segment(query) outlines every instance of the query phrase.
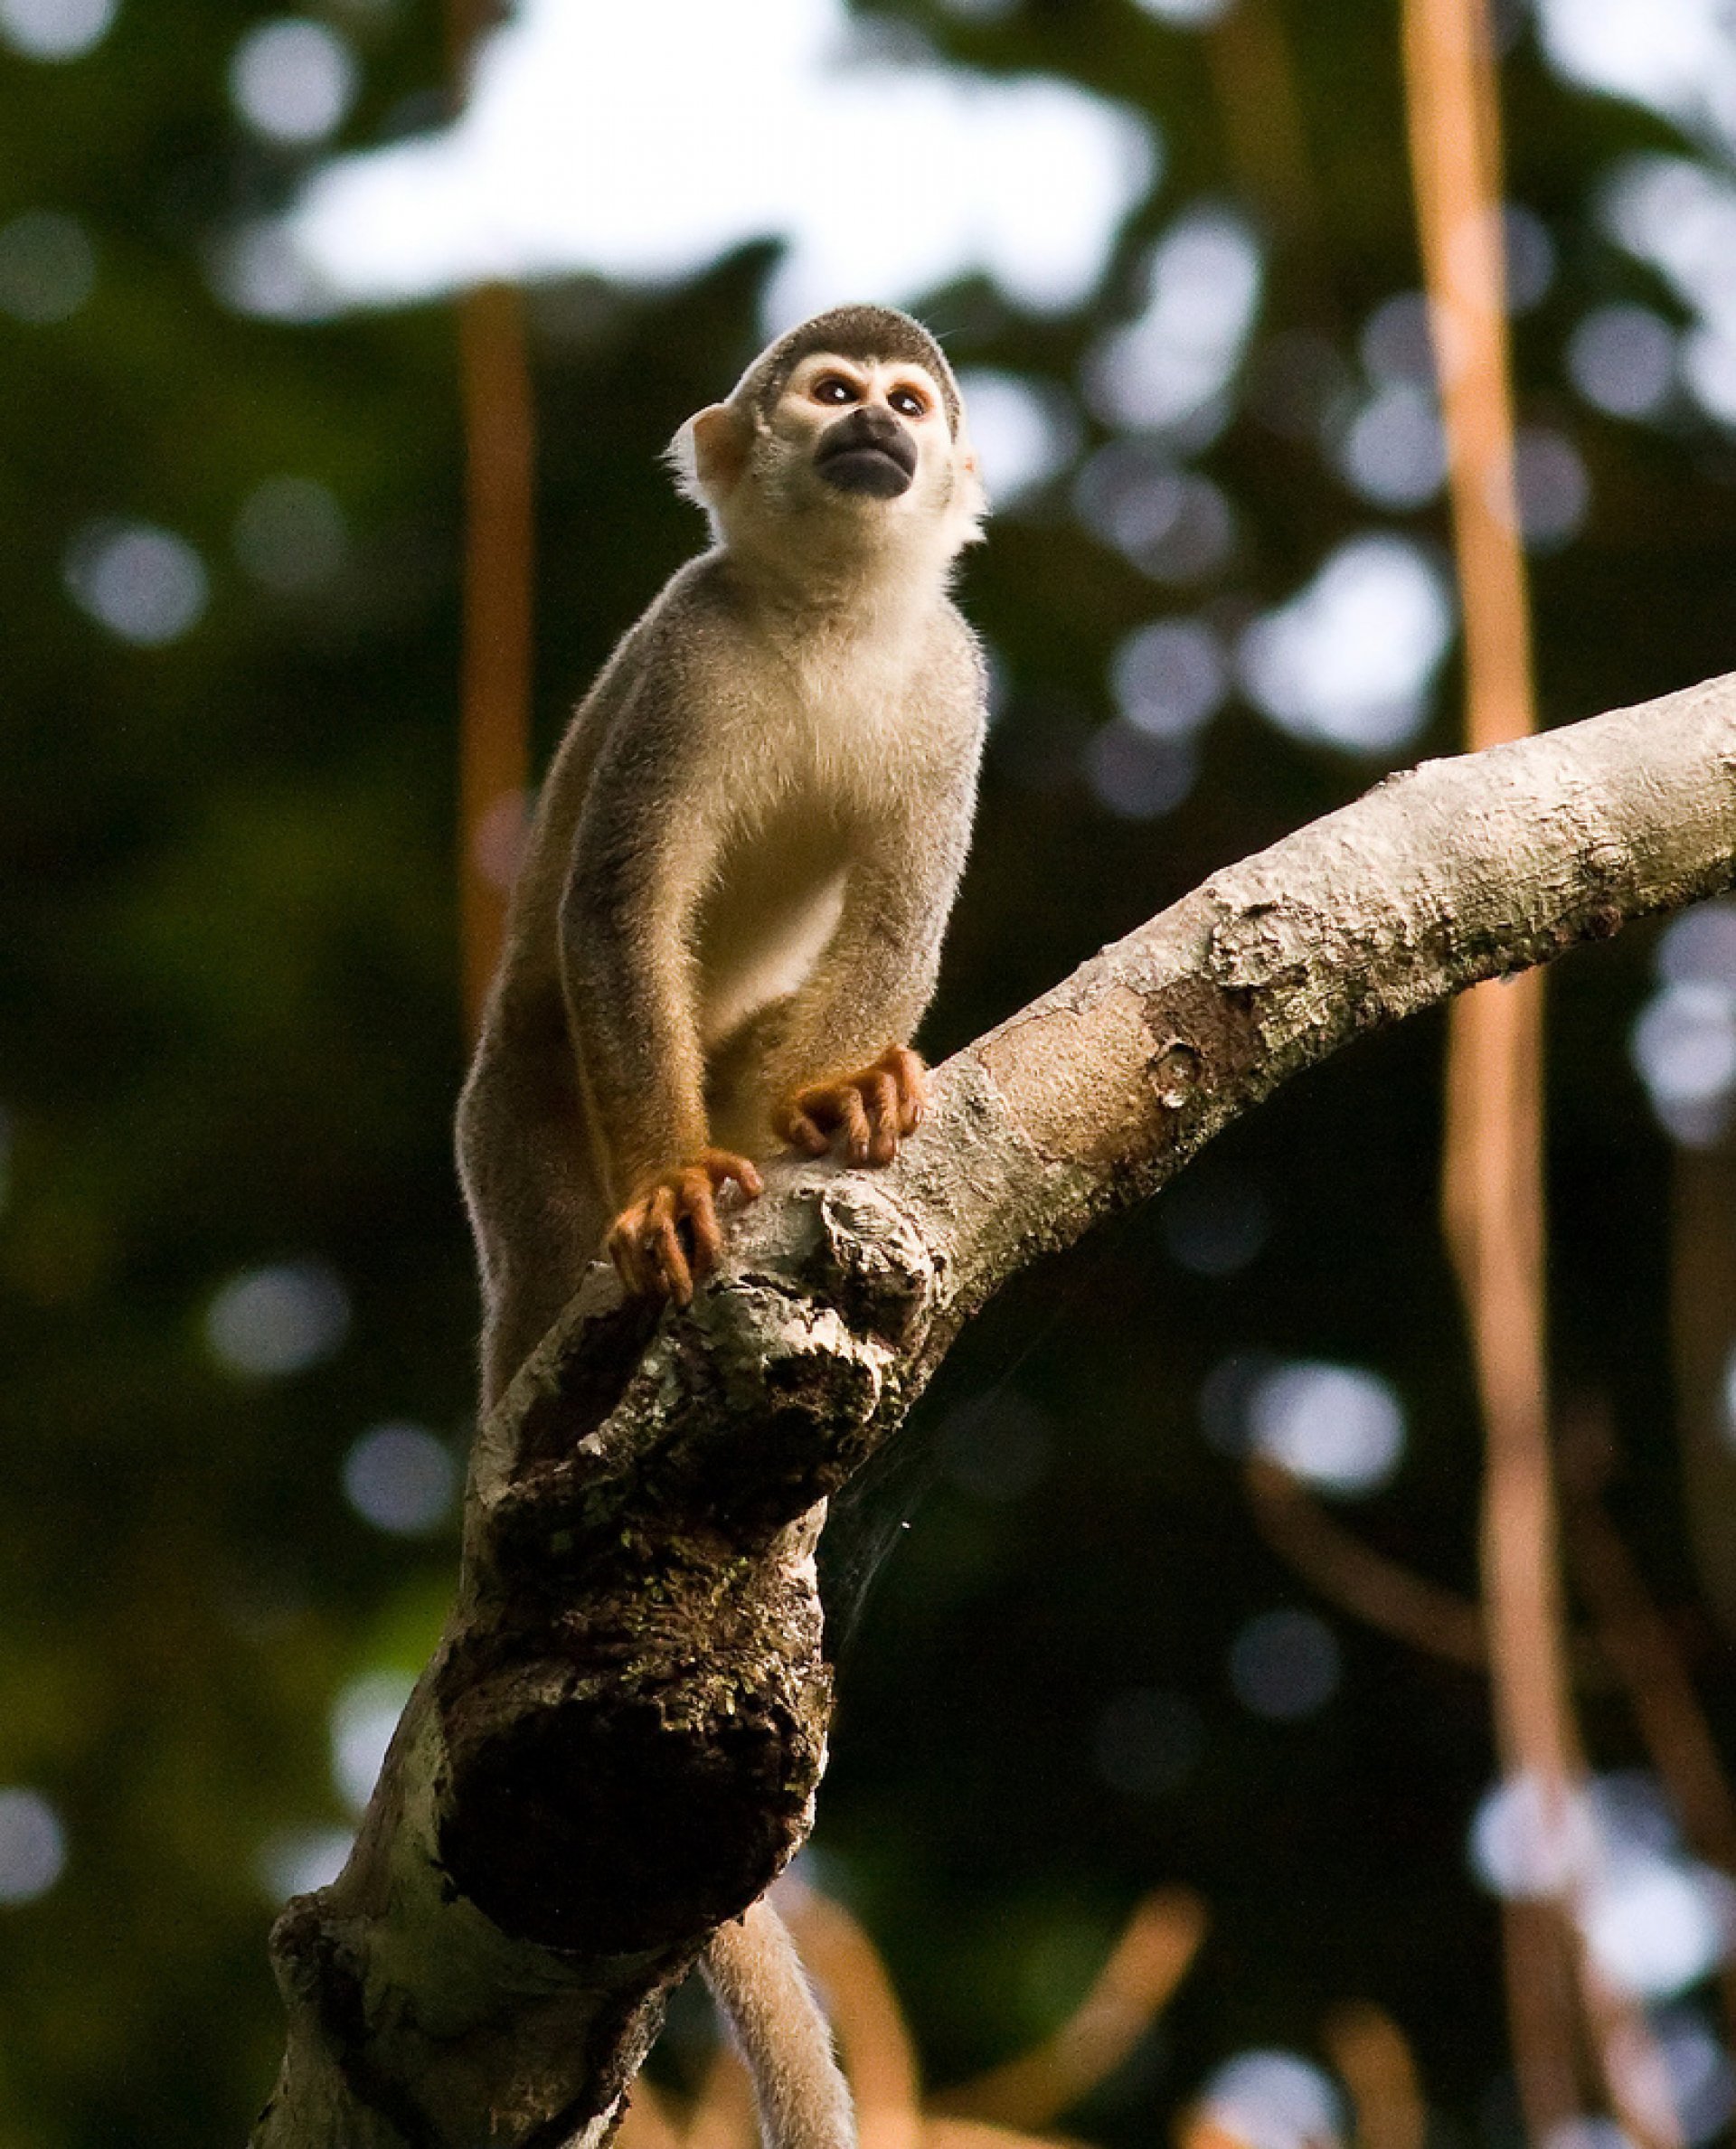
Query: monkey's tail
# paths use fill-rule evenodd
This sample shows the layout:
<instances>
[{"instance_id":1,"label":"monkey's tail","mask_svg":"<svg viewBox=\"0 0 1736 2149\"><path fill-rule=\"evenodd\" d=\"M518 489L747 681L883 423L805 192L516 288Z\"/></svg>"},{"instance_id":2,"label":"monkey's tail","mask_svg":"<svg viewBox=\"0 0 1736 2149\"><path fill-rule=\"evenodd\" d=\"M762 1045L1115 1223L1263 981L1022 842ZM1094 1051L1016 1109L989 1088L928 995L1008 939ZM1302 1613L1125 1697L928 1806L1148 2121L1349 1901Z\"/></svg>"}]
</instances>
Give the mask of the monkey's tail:
<instances>
[{"instance_id":1,"label":"monkey's tail","mask_svg":"<svg viewBox=\"0 0 1736 2149\"><path fill-rule=\"evenodd\" d=\"M703 1971L752 2078L764 2149L857 2149L853 2100L834 2053L831 2031L807 1982L791 1937L777 1912L763 1899L750 1907L743 1918L718 1928L703 1956Z\"/></svg>"}]
</instances>

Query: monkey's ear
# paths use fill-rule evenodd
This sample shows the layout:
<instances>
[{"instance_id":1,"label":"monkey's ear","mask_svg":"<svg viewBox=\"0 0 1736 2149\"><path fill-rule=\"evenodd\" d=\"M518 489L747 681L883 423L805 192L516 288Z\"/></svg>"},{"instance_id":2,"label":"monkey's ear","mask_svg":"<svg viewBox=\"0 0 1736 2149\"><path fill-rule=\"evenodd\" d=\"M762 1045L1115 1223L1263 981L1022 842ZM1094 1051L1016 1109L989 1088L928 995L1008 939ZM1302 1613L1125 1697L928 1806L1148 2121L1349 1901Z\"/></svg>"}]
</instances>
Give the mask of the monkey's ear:
<instances>
[{"instance_id":1,"label":"monkey's ear","mask_svg":"<svg viewBox=\"0 0 1736 2149\"><path fill-rule=\"evenodd\" d=\"M706 407L687 420L677 432L667 451L667 459L675 472L678 489L699 505L712 508L731 491L745 467L750 444L749 427L743 416L729 404L720 403Z\"/></svg>"},{"instance_id":2,"label":"monkey's ear","mask_svg":"<svg viewBox=\"0 0 1736 2149\"><path fill-rule=\"evenodd\" d=\"M957 448L958 479L952 503L961 547L980 542L984 535L982 523L988 512L988 503L974 447L961 430Z\"/></svg>"}]
</instances>

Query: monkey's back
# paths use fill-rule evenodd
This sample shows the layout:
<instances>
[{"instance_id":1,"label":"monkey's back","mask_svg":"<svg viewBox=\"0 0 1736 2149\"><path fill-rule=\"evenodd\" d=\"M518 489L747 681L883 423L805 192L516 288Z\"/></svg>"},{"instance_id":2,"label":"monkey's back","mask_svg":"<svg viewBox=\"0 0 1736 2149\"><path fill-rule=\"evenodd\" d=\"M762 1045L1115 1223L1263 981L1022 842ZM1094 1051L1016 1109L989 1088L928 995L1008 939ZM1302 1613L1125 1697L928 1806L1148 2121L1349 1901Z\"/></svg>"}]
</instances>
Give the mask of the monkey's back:
<instances>
[{"instance_id":1,"label":"monkey's back","mask_svg":"<svg viewBox=\"0 0 1736 2149\"><path fill-rule=\"evenodd\" d=\"M484 1299L484 1398L489 1402L571 1295L599 1247L609 1211L573 1045L561 960L561 907L592 772L616 723L630 717L644 680L680 678L688 667L683 646L694 622L691 590L703 560L681 569L618 645L567 727L540 791L509 905L503 951L456 1118L459 1177L478 1249ZM514 1308L510 1334L501 1330L501 1309Z\"/></svg>"}]
</instances>

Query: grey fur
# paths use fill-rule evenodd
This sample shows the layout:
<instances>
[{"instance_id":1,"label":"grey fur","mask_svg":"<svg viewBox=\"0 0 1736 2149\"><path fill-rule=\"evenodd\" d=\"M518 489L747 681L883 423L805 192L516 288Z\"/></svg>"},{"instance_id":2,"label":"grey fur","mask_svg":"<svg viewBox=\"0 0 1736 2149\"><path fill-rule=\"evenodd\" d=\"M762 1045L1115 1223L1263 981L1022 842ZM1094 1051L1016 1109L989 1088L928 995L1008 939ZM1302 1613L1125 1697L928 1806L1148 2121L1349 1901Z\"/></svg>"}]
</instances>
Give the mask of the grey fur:
<instances>
[{"instance_id":1,"label":"grey fur","mask_svg":"<svg viewBox=\"0 0 1736 2149\"><path fill-rule=\"evenodd\" d=\"M957 419L926 429L916 485L895 502L836 493L804 465L803 413L773 418L792 370L816 348L921 361L945 391L952 378L926 332L902 314L847 307L781 338L743 378L768 414L736 490L715 510L725 541L679 571L621 641L573 719L545 782L509 913L506 947L458 1117L460 1172L479 1253L484 1304L483 1402L488 1408L574 1292L616 1212L647 1178L716 1145L760 1159L775 1153L770 1108L798 1089L849 1071L910 1037L933 991L942 936L967 849L984 724L984 673L976 640L945 592L951 555L973 534L979 497ZM803 917L819 943L769 991L729 987ZM752 537L730 543L731 518Z\"/></svg>"}]
</instances>

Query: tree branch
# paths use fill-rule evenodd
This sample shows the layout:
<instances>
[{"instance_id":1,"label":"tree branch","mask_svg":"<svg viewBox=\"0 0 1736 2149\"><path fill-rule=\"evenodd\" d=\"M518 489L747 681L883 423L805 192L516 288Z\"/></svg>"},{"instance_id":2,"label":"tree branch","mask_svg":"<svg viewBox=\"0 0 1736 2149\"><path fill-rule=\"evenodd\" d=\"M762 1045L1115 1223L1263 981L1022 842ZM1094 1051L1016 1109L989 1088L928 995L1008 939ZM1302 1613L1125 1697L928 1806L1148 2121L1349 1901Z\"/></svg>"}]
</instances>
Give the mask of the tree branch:
<instances>
[{"instance_id":1,"label":"tree branch","mask_svg":"<svg viewBox=\"0 0 1736 2149\"><path fill-rule=\"evenodd\" d=\"M1162 1185L1222 1127L1356 1035L1728 885L1736 872L1736 676L1568 729L1389 778L1363 798L1213 878L939 1070L926 1131L884 1172L788 1164L733 1228L723 1270L684 1316L656 1320L597 1268L478 1435L458 1599L443 1642L406 1710L348 1867L334 1885L288 1905L272 1939L290 2025L285 2069L254 2137L259 2149L550 2149L601 2143L658 2023L661 1998L715 1926L756 1898L807 1833L832 1697L812 1560L826 1500L903 1418L962 1324L1016 1270Z\"/></svg>"}]
</instances>

